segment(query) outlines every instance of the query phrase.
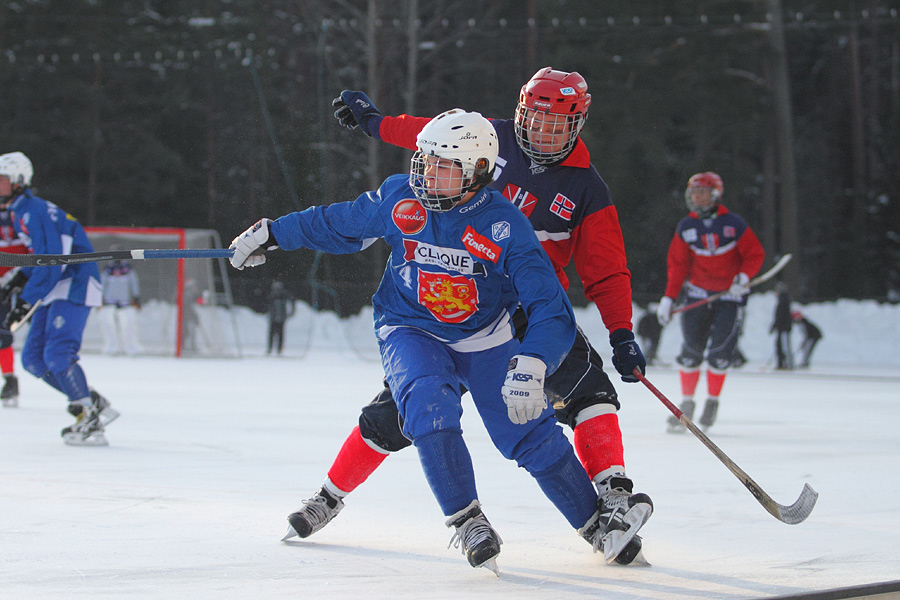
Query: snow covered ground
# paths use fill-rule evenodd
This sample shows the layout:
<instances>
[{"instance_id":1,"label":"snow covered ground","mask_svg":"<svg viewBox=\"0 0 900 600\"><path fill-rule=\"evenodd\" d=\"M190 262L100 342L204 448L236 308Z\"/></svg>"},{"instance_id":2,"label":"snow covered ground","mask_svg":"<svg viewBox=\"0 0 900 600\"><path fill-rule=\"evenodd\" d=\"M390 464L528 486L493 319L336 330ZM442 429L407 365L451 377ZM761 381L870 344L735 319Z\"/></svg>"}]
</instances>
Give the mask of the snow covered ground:
<instances>
[{"instance_id":1,"label":"snow covered ground","mask_svg":"<svg viewBox=\"0 0 900 600\"><path fill-rule=\"evenodd\" d=\"M265 318L244 311L240 320L244 359L128 358L85 353L82 361L91 383L112 400L123 416L108 428L109 448L74 448L63 445L57 432L70 421L59 394L20 370L21 407L0 412L0 598L114 597L119 598L458 598L751 599L900 579L900 392L900 308L845 301L803 309L826 333L809 371L775 372L764 368L773 350L767 333L775 296L754 296L742 346L751 363L729 375L712 439L778 503L792 504L806 481L822 495L807 522L788 526L772 518L734 477L694 436L665 434L666 408L640 384L618 384L629 474L654 500L657 511L642 531L650 567L609 567L572 531L526 473L497 455L473 409L466 412L464 423L485 511L505 541L499 561L502 576L470 568L457 549L446 549L451 535L424 479L414 449L396 454L347 500L346 508L332 524L308 540L281 543L287 516L320 485L336 451L356 421L359 407L376 393L382 376L366 315L343 321L302 308L288 328L286 353L280 357L264 356ZM650 369L649 379L676 402L680 391L674 367ZM595 309L578 310L581 324L603 353L609 352ZM661 358L671 363L680 340L676 326L665 331Z\"/></svg>"}]
</instances>

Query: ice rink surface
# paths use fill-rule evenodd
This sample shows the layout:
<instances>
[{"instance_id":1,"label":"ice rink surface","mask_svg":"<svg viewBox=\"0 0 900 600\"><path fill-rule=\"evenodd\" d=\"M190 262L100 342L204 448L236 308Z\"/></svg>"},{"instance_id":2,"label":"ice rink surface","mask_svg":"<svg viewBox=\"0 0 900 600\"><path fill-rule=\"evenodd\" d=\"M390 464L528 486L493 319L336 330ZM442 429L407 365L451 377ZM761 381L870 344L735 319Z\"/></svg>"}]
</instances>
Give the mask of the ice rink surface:
<instances>
[{"instance_id":1,"label":"ice rink surface","mask_svg":"<svg viewBox=\"0 0 900 600\"><path fill-rule=\"evenodd\" d=\"M396 454L347 499L344 511L325 529L306 540L283 543L287 516L320 486L338 448L356 422L359 408L379 390L381 365L356 350L308 346L298 353L290 347L284 357L265 357L258 346L241 359L187 359L85 355L82 362L90 380L123 414L108 430L109 448L65 447L58 430L71 422L59 393L20 370L21 407L0 412L0 598L320 598L411 599L428 598L555 599L754 599L900 579L900 365L841 364L839 355L824 352L810 371L763 372L763 358L729 374L712 440L778 502L790 505L806 481L820 493L819 503L806 523L786 526L769 515L730 472L694 436L665 433L666 408L640 384L619 384L628 473L654 500L656 512L642 531L648 567L607 566L569 527L528 475L494 451L468 397L464 423L484 510L503 539L499 579L486 569L472 569L458 550L446 547L452 535L425 481L414 448ZM679 398L678 370L658 367L647 372L649 379L675 402ZM746 353L764 357L748 338Z\"/></svg>"}]
</instances>

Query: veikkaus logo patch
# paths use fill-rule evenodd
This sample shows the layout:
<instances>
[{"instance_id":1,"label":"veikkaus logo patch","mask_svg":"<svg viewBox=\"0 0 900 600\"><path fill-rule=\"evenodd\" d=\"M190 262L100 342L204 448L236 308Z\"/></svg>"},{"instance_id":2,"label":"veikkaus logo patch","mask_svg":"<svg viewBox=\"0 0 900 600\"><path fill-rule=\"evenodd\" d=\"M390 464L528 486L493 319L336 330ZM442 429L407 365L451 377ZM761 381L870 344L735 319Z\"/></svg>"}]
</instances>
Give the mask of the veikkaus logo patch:
<instances>
[{"instance_id":1,"label":"veikkaus logo patch","mask_svg":"<svg viewBox=\"0 0 900 600\"><path fill-rule=\"evenodd\" d=\"M394 223L404 234L413 235L422 231L426 225L428 216L426 211L417 200L411 199L405 199L397 203L392 212L392 218Z\"/></svg>"}]
</instances>

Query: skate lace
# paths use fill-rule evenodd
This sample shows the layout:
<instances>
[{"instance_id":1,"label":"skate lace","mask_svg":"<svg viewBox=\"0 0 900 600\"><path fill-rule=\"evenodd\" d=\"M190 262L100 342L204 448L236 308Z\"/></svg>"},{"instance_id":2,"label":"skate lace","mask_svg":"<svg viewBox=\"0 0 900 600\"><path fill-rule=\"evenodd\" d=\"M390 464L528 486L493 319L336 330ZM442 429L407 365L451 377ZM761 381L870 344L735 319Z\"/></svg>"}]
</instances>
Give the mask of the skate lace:
<instances>
[{"instance_id":1,"label":"skate lace","mask_svg":"<svg viewBox=\"0 0 900 600\"><path fill-rule=\"evenodd\" d=\"M460 548L460 544L462 543L461 553L465 554L467 549L472 548L485 541L490 540L492 536L497 536L498 543L502 543L502 541L483 516L478 516L467 520L455 530L447 547Z\"/></svg>"},{"instance_id":2,"label":"skate lace","mask_svg":"<svg viewBox=\"0 0 900 600\"><path fill-rule=\"evenodd\" d=\"M624 529L623 518L624 514L629 510L629 500L632 494L622 489L612 489L602 499L602 505L600 518L605 524L605 529Z\"/></svg>"},{"instance_id":3,"label":"skate lace","mask_svg":"<svg viewBox=\"0 0 900 600\"><path fill-rule=\"evenodd\" d=\"M329 521L334 511L326 504L326 499L318 495L302 501L305 506L302 512L304 516L313 528L326 523Z\"/></svg>"}]
</instances>

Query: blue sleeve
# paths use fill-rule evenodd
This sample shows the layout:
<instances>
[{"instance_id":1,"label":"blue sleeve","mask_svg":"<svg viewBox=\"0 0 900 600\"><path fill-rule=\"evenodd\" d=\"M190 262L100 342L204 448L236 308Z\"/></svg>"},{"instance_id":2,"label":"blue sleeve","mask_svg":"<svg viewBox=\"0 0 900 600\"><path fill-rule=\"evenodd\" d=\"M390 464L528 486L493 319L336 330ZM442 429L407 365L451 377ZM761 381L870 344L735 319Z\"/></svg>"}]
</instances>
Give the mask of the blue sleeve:
<instances>
[{"instance_id":1,"label":"blue sleeve","mask_svg":"<svg viewBox=\"0 0 900 600\"><path fill-rule=\"evenodd\" d=\"M36 210L33 205L29 211L28 234L31 242L30 247L35 254L62 254L63 250L60 235L43 206ZM62 266L31 268L28 281L21 294L22 299L32 304L38 300L44 298L54 287L62 277Z\"/></svg>"},{"instance_id":2,"label":"blue sleeve","mask_svg":"<svg viewBox=\"0 0 900 600\"><path fill-rule=\"evenodd\" d=\"M384 235L384 225L379 213L384 185L377 192L365 192L354 201L311 207L303 211L288 214L273 222L270 231L281 248L285 250L304 248L335 254L344 254L357 252L363 250Z\"/></svg>"},{"instance_id":3,"label":"blue sleeve","mask_svg":"<svg viewBox=\"0 0 900 600\"><path fill-rule=\"evenodd\" d=\"M547 365L547 375L552 374L560 365L571 348L576 336L575 317L569 300L559 281L549 260L538 241L531 226L527 225L526 230L515 232L510 248L515 251L507 252L506 269L528 318L528 326L518 353L539 358Z\"/></svg>"}]
</instances>

